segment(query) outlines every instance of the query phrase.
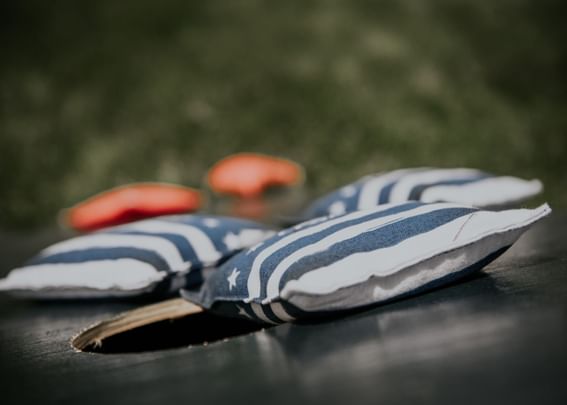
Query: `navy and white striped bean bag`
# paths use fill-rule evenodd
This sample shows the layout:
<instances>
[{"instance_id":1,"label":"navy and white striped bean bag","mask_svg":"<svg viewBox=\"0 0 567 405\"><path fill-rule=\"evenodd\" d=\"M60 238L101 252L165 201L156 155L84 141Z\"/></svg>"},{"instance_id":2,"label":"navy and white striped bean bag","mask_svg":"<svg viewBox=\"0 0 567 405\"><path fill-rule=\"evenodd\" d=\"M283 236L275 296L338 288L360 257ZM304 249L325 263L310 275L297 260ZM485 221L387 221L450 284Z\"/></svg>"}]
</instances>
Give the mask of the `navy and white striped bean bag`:
<instances>
[{"instance_id":1,"label":"navy and white striped bean bag","mask_svg":"<svg viewBox=\"0 0 567 405\"><path fill-rule=\"evenodd\" d=\"M140 221L73 238L53 245L43 250L22 267L12 270L6 278L0 281L0 291L10 291L17 294L34 298L61 298L122 297L153 293L167 294L202 282L201 270L216 266L237 252L271 236L274 232L255 222L223 217L194 215L179 215Z\"/></svg>"},{"instance_id":2,"label":"navy and white striped bean bag","mask_svg":"<svg viewBox=\"0 0 567 405\"><path fill-rule=\"evenodd\" d=\"M474 169L461 168L451 169L423 168L414 168L400 170L368 176L320 198L307 208L304 214L305 219L332 214L340 214L362 209L368 209L380 204L409 201L436 202L451 202L480 207L487 207L504 206L517 203L540 193L542 189L542 183L538 180L524 180L516 177L504 176L497 176Z\"/></svg>"},{"instance_id":3,"label":"navy and white striped bean bag","mask_svg":"<svg viewBox=\"0 0 567 405\"><path fill-rule=\"evenodd\" d=\"M546 204L534 210L521 209L492 212L450 203L433 203L407 202L399 204L389 204L340 216L316 219L283 231L234 257L221 266L204 284L199 292L181 291L185 298L205 308L226 315L247 318L266 323L276 323L312 317L379 303L437 286L480 269L496 258L515 242L532 224L549 214L551 210Z\"/></svg>"}]
</instances>

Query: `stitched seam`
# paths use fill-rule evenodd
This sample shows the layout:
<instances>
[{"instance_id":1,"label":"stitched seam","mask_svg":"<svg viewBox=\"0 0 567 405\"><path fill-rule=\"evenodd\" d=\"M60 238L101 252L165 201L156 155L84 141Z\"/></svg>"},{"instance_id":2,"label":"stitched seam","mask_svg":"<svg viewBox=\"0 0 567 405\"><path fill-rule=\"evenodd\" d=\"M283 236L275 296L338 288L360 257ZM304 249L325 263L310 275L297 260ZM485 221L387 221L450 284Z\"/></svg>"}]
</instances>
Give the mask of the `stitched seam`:
<instances>
[{"instance_id":1,"label":"stitched seam","mask_svg":"<svg viewBox=\"0 0 567 405\"><path fill-rule=\"evenodd\" d=\"M470 220L475 213L476 215L476 212L472 212L474 213L471 213L461 226L455 235L452 241L453 243L458 238L465 226Z\"/></svg>"},{"instance_id":2,"label":"stitched seam","mask_svg":"<svg viewBox=\"0 0 567 405\"><path fill-rule=\"evenodd\" d=\"M448 250L434 253L430 256L417 260L413 262L409 261L399 266L393 271L385 276L381 276L372 274L365 280L346 286L342 286L335 285L330 293L321 294L324 295L330 294L355 285L363 283L368 280L375 277L386 277L406 268L424 262L424 261L433 259L460 249L468 247L490 237L498 235L502 235L519 230L520 229L528 226L536 222L548 214L542 215L540 214L526 221L522 224L513 226L508 229L495 232L491 231L486 232L482 235L466 244L460 245ZM285 298L286 301L290 300L294 295L318 295L312 293L295 291L297 292L292 292L292 294ZM271 301L266 301L265 303L273 302Z\"/></svg>"}]
</instances>

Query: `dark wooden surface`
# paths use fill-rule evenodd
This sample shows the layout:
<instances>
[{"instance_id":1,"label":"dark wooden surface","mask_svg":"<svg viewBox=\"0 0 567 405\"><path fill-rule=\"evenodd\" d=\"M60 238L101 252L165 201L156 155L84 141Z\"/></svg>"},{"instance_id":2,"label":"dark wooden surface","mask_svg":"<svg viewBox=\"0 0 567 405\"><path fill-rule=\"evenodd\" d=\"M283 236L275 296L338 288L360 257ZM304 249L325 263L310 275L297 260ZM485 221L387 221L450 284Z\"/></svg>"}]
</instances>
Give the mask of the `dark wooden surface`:
<instances>
[{"instance_id":1,"label":"dark wooden surface","mask_svg":"<svg viewBox=\"0 0 567 405\"><path fill-rule=\"evenodd\" d=\"M329 322L309 325L284 325L210 345L133 354L109 354L75 353L68 344L71 336L94 321L135 306L131 303L97 303L37 304L0 296L0 403L64 404L167 403L281 404L309 400L314 403L352 403L392 404L403 403L454 404L567 404L567 215L555 214L526 234L514 247L479 276L418 296ZM54 231L34 235L0 234L0 274L4 274L13 266L46 244L64 236Z\"/></svg>"}]
</instances>

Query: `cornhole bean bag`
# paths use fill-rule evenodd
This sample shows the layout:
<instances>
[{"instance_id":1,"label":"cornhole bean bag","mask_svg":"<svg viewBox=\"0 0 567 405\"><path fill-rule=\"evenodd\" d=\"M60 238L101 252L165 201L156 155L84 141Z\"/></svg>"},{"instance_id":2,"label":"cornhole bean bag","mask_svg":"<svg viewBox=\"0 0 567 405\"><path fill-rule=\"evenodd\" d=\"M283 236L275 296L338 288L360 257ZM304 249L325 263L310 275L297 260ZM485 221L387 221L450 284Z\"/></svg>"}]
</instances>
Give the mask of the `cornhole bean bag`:
<instances>
[{"instance_id":1,"label":"cornhole bean bag","mask_svg":"<svg viewBox=\"0 0 567 405\"><path fill-rule=\"evenodd\" d=\"M232 258L220 267L203 285L199 292L182 291L182 296L203 308L229 316L248 318L265 323L277 323L312 318L376 304L435 287L481 269L504 252L533 224L550 213L550 207L544 205L536 209L520 209L492 212L456 204L407 202L399 204L388 204L340 216L314 219L283 231Z\"/></svg>"},{"instance_id":2,"label":"cornhole bean bag","mask_svg":"<svg viewBox=\"0 0 567 405\"><path fill-rule=\"evenodd\" d=\"M118 187L105 191L77 204L70 208L61 211L60 216L62 224L79 231L91 231L157 216L186 213L197 211L201 206L202 197L200 192L191 188L162 183L135 183Z\"/></svg>"},{"instance_id":3,"label":"cornhole bean bag","mask_svg":"<svg viewBox=\"0 0 567 405\"><path fill-rule=\"evenodd\" d=\"M304 178L304 170L300 165L290 160L254 153L241 153L226 157L215 164L208 172L207 181L210 188L218 194L229 194L245 198L251 198L259 196L270 187L277 186L291 186L301 183Z\"/></svg>"},{"instance_id":4,"label":"cornhole bean bag","mask_svg":"<svg viewBox=\"0 0 567 405\"><path fill-rule=\"evenodd\" d=\"M340 214L361 209L368 209L380 204L409 201L436 202L451 202L485 208L489 207L506 206L520 202L536 195L542 191L542 183L538 180L524 180L516 177L506 176L497 176L474 169L461 168L451 169L423 168L413 168L393 171L364 177L356 182L345 186L320 198L307 208L303 214L304 219L331 214Z\"/></svg>"},{"instance_id":5,"label":"cornhole bean bag","mask_svg":"<svg viewBox=\"0 0 567 405\"><path fill-rule=\"evenodd\" d=\"M240 250L251 246L274 233L270 230L254 222L224 217L193 215L163 217L136 222L103 230L57 243L43 250L22 267L12 270L5 279L0 280L0 291L9 291L15 294L38 299L128 297L152 293L166 295L184 287L201 284L203 270L216 266Z\"/></svg>"}]
</instances>

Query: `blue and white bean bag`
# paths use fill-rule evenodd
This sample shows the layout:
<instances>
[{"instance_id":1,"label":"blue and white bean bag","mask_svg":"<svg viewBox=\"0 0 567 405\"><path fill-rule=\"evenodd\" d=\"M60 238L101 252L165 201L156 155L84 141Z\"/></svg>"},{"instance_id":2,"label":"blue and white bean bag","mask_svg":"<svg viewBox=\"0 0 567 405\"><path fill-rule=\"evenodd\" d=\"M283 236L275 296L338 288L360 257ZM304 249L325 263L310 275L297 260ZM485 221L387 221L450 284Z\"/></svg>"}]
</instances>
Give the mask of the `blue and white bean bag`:
<instances>
[{"instance_id":1,"label":"blue and white bean bag","mask_svg":"<svg viewBox=\"0 0 567 405\"><path fill-rule=\"evenodd\" d=\"M251 221L215 216L189 215L179 215L140 221L73 238L53 245L43 250L22 267L12 270L5 279L0 280L0 291L9 291L18 295L39 299L127 297L151 293L167 294L202 282L202 270L218 265L242 249L249 247L272 235L273 231Z\"/></svg>"},{"instance_id":2,"label":"blue and white bean bag","mask_svg":"<svg viewBox=\"0 0 567 405\"><path fill-rule=\"evenodd\" d=\"M536 209L520 209L492 212L452 203L435 203L407 202L399 204L388 204L335 217L317 218L281 232L230 259L208 278L199 292L182 291L182 295L190 301L205 308L225 315L252 319L264 323L278 323L325 315L378 303L432 288L481 269L500 255L518 239L530 226L550 213L550 207L544 205Z\"/></svg>"},{"instance_id":3,"label":"blue and white bean bag","mask_svg":"<svg viewBox=\"0 0 567 405\"><path fill-rule=\"evenodd\" d=\"M328 194L319 199L307 208L304 214L305 219L313 218L331 214L341 214L362 209L369 209L381 204L409 201L436 202L450 202L479 207L485 207L508 206L530 198L540 193L543 187L539 180L524 180L516 177L506 176L497 176L474 169L463 168L449 169L427 168L413 168L400 170L368 176Z\"/></svg>"}]
</instances>

